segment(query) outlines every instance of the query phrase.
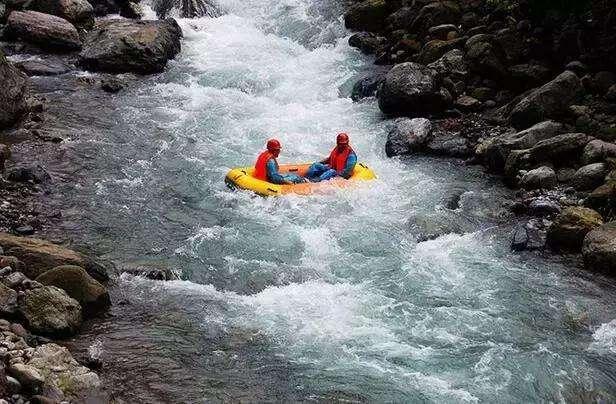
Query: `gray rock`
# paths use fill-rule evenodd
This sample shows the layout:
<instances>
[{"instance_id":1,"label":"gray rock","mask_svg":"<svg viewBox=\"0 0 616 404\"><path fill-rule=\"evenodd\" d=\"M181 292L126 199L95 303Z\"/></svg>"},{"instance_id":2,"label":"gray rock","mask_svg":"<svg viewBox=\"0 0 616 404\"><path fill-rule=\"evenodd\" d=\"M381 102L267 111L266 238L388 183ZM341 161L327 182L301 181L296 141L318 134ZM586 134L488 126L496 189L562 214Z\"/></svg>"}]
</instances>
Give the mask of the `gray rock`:
<instances>
[{"instance_id":1,"label":"gray rock","mask_svg":"<svg viewBox=\"0 0 616 404\"><path fill-rule=\"evenodd\" d=\"M528 171L522 178L520 181L520 186L525 189L529 190L536 189L550 189L555 187L557 183L557 179L556 174L552 168L544 166Z\"/></svg>"},{"instance_id":2,"label":"gray rock","mask_svg":"<svg viewBox=\"0 0 616 404\"><path fill-rule=\"evenodd\" d=\"M18 38L35 44L47 50L64 52L78 50L81 48L81 42L77 30L71 23L64 19L59 17L34 11L28 11L24 12L14 11L9 16L7 21L6 34L12 37Z\"/></svg>"},{"instance_id":3,"label":"gray rock","mask_svg":"<svg viewBox=\"0 0 616 404\"><path fill-rule=\"evenodd\" d=\"M573 178L575 174L576 170L571 168L562 168L557 171L557 178L560 183L566 183L570 182Z\"/></svg>"},{"instance_id":4,"label":"gray rock","mask_svg":"<svg viewBox=\"0 0 616 404\"><path fill-rule=\"evenodd\" d=\"M579 61L572 61L566 65L565 69L571 71L575 73L579 76L581 77L582 76L588 71L588 67L583 63Z\"/></svg>"},{"instance_id":5,"label":"gray rock","mask_svg":"<svg viewBox=\"0 0 616 404\"><path fill-rule=\"evenodd\" d=\"M428 32L430 36L438 39L445 40L450 32L458 32L457 26L453 24L442 24L429 28Z\"/></svg>"},{"instance_id":6,"label":"gray rock","mask_svg":"<svg viewBox=\"0 0 616 404\"><path fill-rule=\"evenodd\" d=\"M608 166L604 163L594 163L582 167L576 171L572 180L572 185L575 189L580 191L585 190L593 190L604 182L604 178L608 171Z\"/></svg>"},{"instance_id":7,"label":"gray rock","mask_svg":"<svg viewBox=\"0 0 616 404\"><path fill-rule=\"evenodd\" d=\"M132 72L144 74L156 73L162 71L169 60L173 58L180 51L182 32L176 21L172 19L161 21L107 20L98 22L95 29L88 33L84 44L84 48L79 57L79 63L87 69L95 71L122 72Z\"/></svg>"},{"instance_id":8,"label":"gray rock","mask_svg":"<svg viewBox=\"0 0 616 404\"><path fill-rule=\"evenodd\" d=\"M588 270L613 274L616 270L616 222L609 222L589 232L586 236L584 240L582 252L585 266Z\"/></svg>"},{"instance_id":9,"label":"gray rock","mask_svg":"<svg viewBox=\"0 0 616 404\"><path fill-rule=\"evenodd\" d=\"M14 289L21 285L26 279L27 279L23 273L19 272L14 272L2 278L2 283L8 287L12 289Z\"/></svg>"},{"instance_id":10,"label":"gray rock","mask_svg":"<svg viewBox=\"0 0 616 404\"><path fill-rule=\"evenodd\" d=\"M616 144L609 142L607 142L597 139L590 141L585 147L582 156L582 162L585 164L589 164L603 161L609 157L616 157Z\"/></svg>"},{"instance_id":11,"label":"gray rock","mask_svg":"<svg viewBox=\"0 0 616 404\"><path fill-rule=\"evenodd\" d=\"M379 94L379 106L382 112L388 115L401 116L399 115L418 116L441 112L446 108L450 100L443 93L433 70L416 63L409 62L396 65L388 72Z\"/></svg>"},{"instance_id":12,"label":"gray rock","mask_svg":"<svg viewBox=\"0 0 616 404\"><path fill-rule=\"evenodd\" d=\"M511 249L514 251L521 251L525 250L529 240L529 236L527 230L525 226L518 226L514 231L511 243Z\"/></svg>"},{"instance_id":13,"label":"gray rock","mask_svg":"<svg viewBox=\"0 0 616 404\"><path fill-rule=\"evenodd\" d=\"M30 392L39 392L43 385L45 381L44 377L41 374L36 368L28 365L18 363L9 367L9 373L18 380L21 385Z\"/></svg>"},{"instance_id":14,"label":"gray rock","mask_svg":"<svg viewBox=\"0 0 616 404\"><path fill-rule=\"evenodd\" d=\"M539 198L533 199L529 205L529 214L536 216L546 216L557 213L560 213L561 209L559 204L547 198Z\"/></svg>"},{"instance_id":15,"label":"gray rock","mask_svg":"<svg viewBox=\"0 0 616 404\"><path fill-rule=\"evenodd\" d=\"M13 124L28 110L26 101L29 91L29 79L5 58L0 48L0 83L2 83L2 91L0 91L0 129L5 128ZM2 154L2 168L7 157L4 150Z\"/></svg>"},{"instance_id":16,"label":"gray rock","mask_svg":"<svg viewBox=\"0 0 616 404\"><path fill-rule=\"evenodd\" d=\"M412 153L423 149L432 131L432 124L428 119L422 118L416 118L412 119L406 118L399 118L394 123L388 134L386 145L386 153L388 157Z\"/></svg>"},{"instance_id":17,"label":"gray rock","mask_svg":"<svg viewBox=\"0 0 616 404\"><path fill-rule=\"evenodd\" d=\"M29 3L28 8L31 10L53 15L63 18L76 26L87 28L91 28L94 22L94 10L91 4L85 0L34 0Z\"/></svg>"},{"instance_id":18,"label":"gray rock","mask_svg":"<svg viewBox=\"0 0 616 404\"><path fill-rule=\"evenodd\" d=\"M544 66L533 64L520 64L509 67L509 72L512 81L511 85L517 89L522 91L528 89L538 86L547 81L550 77L550 70Z\"/></svg>"},{"instance_id":19,"label":"gray rock","mask_svg":"<svg viewBox=\"0 0 616 404\"><path fill-rule=\"evenodd\" d=\"M535 162L556 161L560 163L572 161L576 160L590 139L584 133L570 133L555 136L551 138L538 142L535 146L530 149L530 159Z\"/></svg>"},{"instance_id":20,"label":"gray rock","mask_svg":"<svg viewBox=\"0 0 616 404\"><path fill-rule=\"evenodd\" d=\"M66 73L70 71L70 67L60 60L39 59L41 60L32 59L16 63L16 66L21 70L30 76L53 76Z\"/></svg>"},{"instance_id":21,"label":"gray rock","mask_svg":"<svg viewBox=\"0 0 616 404\"><path fill-rule=\"evenodd\" d=\"M16 394L20 392L22 388L22 386L20 382L16 379L15 378L10 376L6 376L6 381L7 389L9 394Z\"/></svg>"},{"instance_id":22,"label":"gray rock","mask_svg":"<svg viewBox=\"0 0 616 404\"><path fill-rule=\"evenodd\" d=\"M465 55L463 51L459 49L453 49L443 55L441 58L434 62L429 64L427 67L437 72L438 75L450 77L455 80L464 80L468 75L468 67L464 57Z\"/></svg>"},{"instance_id":23,"label":"gray rock","mask_svg":"<svg viewBox=\"0 0 616 404\"><path fill-rule=\"evenodd\" d=\"M353 87L351 97L353 101L357 101L364 98L371 97L376 95L379 88L385 80L385 74L379 73L375 73L367 76L357 81Z\"/></svg>"},{"instance_id":24,"label":"gray rock","mask_svg":"<svg viewBox=\"0 0 616 404\"><path fill-rule=\"evenodd\" d=\"M471 156L473 152L468 143L468 140L455 132L439 131L435 131L426 145L426 150L433 154L446 156L463 158Z\"/></svg>"},{"instance_id":25,"label":"gray rock","mask_svg":"<svg viewBox=\"0 0 616 404\"><path fill-rule=\"evenodd\" d=\"M458 97L454 104L455 107L464 112L473 112L477 111L481 108L482 104L480 101L470 96L464 95L460 95L462 96Z\"/></svg>"},{"instance_id":26,"label":"gray rock","mask_svg":"<svg viewBox=\"0 0 616 404\"><path fill-rule=\"evenodd\" d=\"M471 70L481 76L495 80L500 80L507 76L507 70L500 54L493 42L493 37L486 35L480 34L472 37L466 43L467 56Z\"/></svg>"},{"instance_id":27,"label":"gray rock","mask_svg":"<svg viewBox=\"0 0 616 404\"><path fill-rule=\"evenodd\" d=\"M609 101L613 103L616 102L616 85L612 85L608 90L605 96L605 98Z\"/></svg>"},{"instance_id":28,"label":"gray rock","mask_svg":"<svg viewBox=\"0 0 616 404\"><path fill-rule=\"evenodd\" d=\"M115 77L106 77L108 78L104 78L101 82L101 89L106 92L114 94L122 90L126 85L126 83L122 80Z\"/></svg>"},{"instance_id":29,"label":"gray rock","mask_svg":"<svg viewBox=\"0 0 616 404\"><path fill-rule=\"evenodd\" d=\"M377 53L387 45L387 38L368 32L360 32L351 36L348 41L349 45L352 47L358 48L362 53L367 54L373 54Z\"/></svg>"},{"instance_id":30,"label":"gray rock","mask_svg":"<svg viewBox=\"0 0 616 404\"><path fill-rule=\"evenodd\" d=\"M11 317L15 316L18 311L18 297L17 292L9 288L2 283L0 283L0 315Z\"/></svg>"},{"instance_id":31,"label":"gray rock","mask_svg":"<svg viewBox=\"0 0 616 404\"><path fill-rule=\"evenodd\" d=\"M40 165L22 165L16 166L7 171L7 180L14 182L31 182L39 184L46 183L50 181L51 177L47 171Z\"/></svg>"},{"instance_id":32,"label":"gray rock","mask_svg":"<svg viewBox=\"0 0 616 404\"><path fill-rule=\"evenodd\" d=\"M350 6L344 16L345 24L346 28L354 30L367 31L376 32L382 30L388 13L387 5L384 0L364 0Z\"/></svg>"},{"instance_id":33,"label":"gray rock","mask_svg":"<svg viewBox=\"0 0 616 404\"><path fill-rule=\"evenodd\" d=\"M27 321L32 331L42 335L54 337L64 337L74 335L77 331L81 324L82 319L81 312L81 307L77 301L69 297L62 289L52 286L46 286L41 288L33 289L26 291L25 298L25 306L23 309L23 314Z\"/></svg>"},{"instance_id":34,"label":"gray rock","mask_svg":"<svg viewBox=\"0 0 616 404\"><path fill-rule=\"evenodd\" d=\"M543 86L530 91L519 99L513 102L508 108L510 108L509 117L511 124L518 129L528 128L536 123L552 118L557 118L566 112L568 107L578 98L582 91L580 79L573 72L565 71L553 80Z\"/></svg>"}]
</instances>

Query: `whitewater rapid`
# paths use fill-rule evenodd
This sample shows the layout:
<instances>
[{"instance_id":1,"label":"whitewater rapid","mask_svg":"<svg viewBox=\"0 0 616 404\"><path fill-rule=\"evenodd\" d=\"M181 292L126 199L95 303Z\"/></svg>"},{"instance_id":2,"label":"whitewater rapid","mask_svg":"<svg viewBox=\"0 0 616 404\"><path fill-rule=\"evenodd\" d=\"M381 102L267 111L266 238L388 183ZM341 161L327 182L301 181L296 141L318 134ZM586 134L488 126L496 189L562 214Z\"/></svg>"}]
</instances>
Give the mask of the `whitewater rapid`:
<instances>
[{"instance_id":1,"label":"whitewater rapid","mask_svg":"<svg viewBox=\"0 0 616 404\"><path fill-rule=\"evenodd\" d=\"M184 33L183 50L164 73L118 95L104 117L63 149L64 158L88 172L76 184L66 184L63 201L73 205L65 214L66 231L121 267L135 265L173 269L183 280L159 282L123 275L114 289L114 315L91 329L84 339L107 353L104 376L116 395L133 402L262 401L335 400L385 402L561 402L613 390L615 294L610 281L570 272L575 262L534 255L515 255L509 251L509 235L515 220L501 204L512 194L479 170L456 161L426 158L386 159L384 149L387 126L373 100L353 104L348 95L353 82L370 68L370 60L347 45L348 34L341 19L342 5L335 0L223 0L221 17L179 21ZM312 161L328 154L338 131L348 132L357 155L379 175L376 181L318 196L266 198L227 189L222 178L231 167L250 165L269 137L276 137L284 144L280 162ZM428 223L455 227L434 240L419 242L419 230ZM448 210L445 203L452 194L461 195L459 209Z\"/></svg>"}]
</instances>

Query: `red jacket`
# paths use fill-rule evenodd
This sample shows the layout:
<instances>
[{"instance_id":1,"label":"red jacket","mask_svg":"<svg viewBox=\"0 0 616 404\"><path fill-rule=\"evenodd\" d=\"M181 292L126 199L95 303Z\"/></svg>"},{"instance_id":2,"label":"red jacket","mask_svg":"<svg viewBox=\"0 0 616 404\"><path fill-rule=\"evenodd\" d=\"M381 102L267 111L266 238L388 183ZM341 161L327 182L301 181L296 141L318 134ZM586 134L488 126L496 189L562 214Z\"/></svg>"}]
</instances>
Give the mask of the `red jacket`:
<instances>
[{"instance_id":1,"label":"red jacket","mask_svg":"<svg viewBox=\"0 0 616 404\"><path fill-rule=\"evenodd\" d=\"M255 170L253 176L258 179L265 181L268 181L267 172L267 164L270 159L274 159L278 167L278 163L272 153L266 150L259 155L255 164Z\"/></svg>"},{"instance_id":2,"label":"red jacket","mask_svg":"<svg viewBox=\"0 0 616 404\"><path fill-rule=\"evenodd\" d=\"M341 152L338 151L338 147L336 147L332 150L328 159L329 165L335 170L340 173L345 169L346 163L349 156L354 150L349 146L348 146Z\"/></svg>"}]
</instances>

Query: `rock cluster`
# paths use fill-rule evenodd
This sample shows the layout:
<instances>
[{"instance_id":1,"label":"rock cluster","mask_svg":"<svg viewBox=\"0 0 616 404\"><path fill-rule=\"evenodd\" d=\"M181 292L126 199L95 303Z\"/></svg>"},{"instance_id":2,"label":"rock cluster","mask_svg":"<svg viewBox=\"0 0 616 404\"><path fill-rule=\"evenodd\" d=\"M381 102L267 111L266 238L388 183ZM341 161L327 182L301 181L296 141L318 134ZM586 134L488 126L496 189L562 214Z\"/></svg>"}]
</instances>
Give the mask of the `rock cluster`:
<instances>
[{"instance_id":1,"label":"rock cluster","mask_svg":"<svg viewBox=\"0 0 616 404\"><path fill-rule=\"evenodd\" d=\"M37 239L22 238L0 233L0 343L0 388L6 385L6 396L18 401L26 402L29 398L41 402L83 400L89 397L102 397L101 385L97 375L76 362L65 348L49 342L46 338L65 338L77 333L84 318L89 317L106 310L110 304L109 295L105 286L89 275L85 269L76 263L92 268L92 261L77 252ZM107 277L99 266L95 273L101 277Z\"/></svg>"},{"instance_id":2,"label":"rock cluster","mask_svg":"<svg viewBox=\"0 0 616 404\"><path fill-rule=\"evenodd\" d=\"M502 175L507 185L521 189L518 201L512 204L514 212L536 217L514 233L514 248L542 248L546 243L554 251L581 252L583 245L586 265L591 269L604 267L612 255L598 251L614 247L601 239L598 227L605 221L604 235L616 216L616 84L615 65L604 61L612 60L610 38L616 38L616 28L606 23L605 9L595 5L583 15L558 14L558 6L548 14L530 12L515 1L507 12L498 9L500 2L447 0L403 1L362 0L352 3L345 15L346 26L355 31L348 43L365 54L373 54L377 65L391 66L385 76L381 71L374 78L364 77L361 82L373 85L364 96L377 96L379 108L387 118L395 117L386 142L386 155L393 156L420 152L465 158L470 163L479 163L495 174Z\"/></svg>"}]
</instances>

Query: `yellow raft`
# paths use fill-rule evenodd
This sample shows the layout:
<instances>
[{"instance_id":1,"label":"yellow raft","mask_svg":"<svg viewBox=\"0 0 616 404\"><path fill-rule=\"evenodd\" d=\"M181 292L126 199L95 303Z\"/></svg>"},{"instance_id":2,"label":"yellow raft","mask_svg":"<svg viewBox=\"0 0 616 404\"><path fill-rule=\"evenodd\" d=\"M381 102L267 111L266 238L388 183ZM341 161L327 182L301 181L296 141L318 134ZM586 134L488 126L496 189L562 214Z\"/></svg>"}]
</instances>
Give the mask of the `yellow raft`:
<instances>
[{"instance_id":1,"label":"yellow raft","mask_svg":"<svg viewBox=\"0 0 616 404\"><path fill-rule=\"evenodd\" d=\"M250 190L262 196L277 196L287 194L295 194L306 195L316 193L332 186L347 187L351 185L357 180L371 180L376 178L374 172L366 165L362 163L357 163L349 180L340 177L336 177L328 181L316 183L305 183L285 185L280 185L257 179L253 177L254 167L233 168L226 176L225 181L231 188L237 188ZM296 174L300 176L305 176L311 164L289 164L279 166L279 172L282 174Z\"/></svg>"}]
</instances>

